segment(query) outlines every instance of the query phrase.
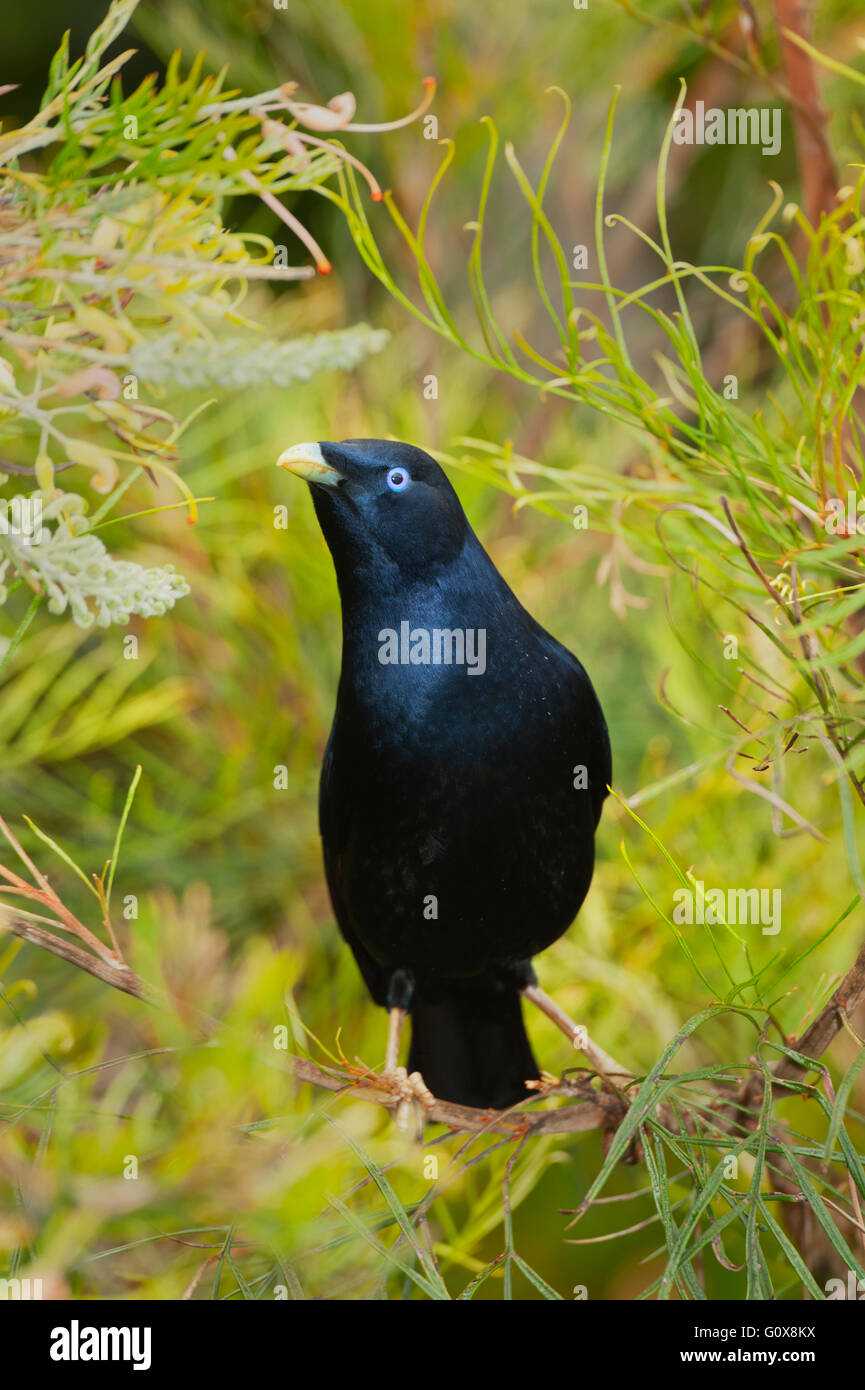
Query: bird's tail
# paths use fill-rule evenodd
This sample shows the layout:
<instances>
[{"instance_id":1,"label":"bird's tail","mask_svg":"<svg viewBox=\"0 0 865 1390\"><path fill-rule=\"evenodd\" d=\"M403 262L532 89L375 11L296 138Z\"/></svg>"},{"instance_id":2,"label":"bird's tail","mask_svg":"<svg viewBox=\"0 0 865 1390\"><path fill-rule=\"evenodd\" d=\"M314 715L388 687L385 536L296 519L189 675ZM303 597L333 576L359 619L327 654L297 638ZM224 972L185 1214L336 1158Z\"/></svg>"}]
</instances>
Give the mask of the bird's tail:
<instances>
[{"instance_id":1,"label":"bird's tail","mask_svg":"<svg viewBox=\"0 0 865 1390\"><path fill-rule=\"evenodd\" d=\"M520 995L514 984L497 977L485 976L452 983L434 1001L416 996L412 1006L412 1034L408 1070L421 1072L426 1084L437 1098L472 1107L504 1109L529 1096L525 1082L540 1075L524 1028Z\"/></svg>"}]
</instances>

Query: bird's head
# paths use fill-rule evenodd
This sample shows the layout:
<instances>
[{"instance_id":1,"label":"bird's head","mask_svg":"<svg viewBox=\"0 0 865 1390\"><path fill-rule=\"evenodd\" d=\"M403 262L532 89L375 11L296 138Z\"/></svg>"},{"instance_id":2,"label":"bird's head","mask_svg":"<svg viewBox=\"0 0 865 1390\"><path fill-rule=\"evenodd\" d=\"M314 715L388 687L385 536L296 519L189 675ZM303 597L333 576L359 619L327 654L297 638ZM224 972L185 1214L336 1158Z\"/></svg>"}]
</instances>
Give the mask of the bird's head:
<instances>
[{"instance_id":1,"label":"bird's head","mask_svg":"<svg viewBox=\"0 0 865 1390\"><path fill-rule=\"evenodd\" d=\"M338 443L324 442L296 444L282 453L276 464L309 483L320 527L333 557L341 590L372 584L386 588L407 585L423 577L432 578L440 567L454 560L472 534L457 495L442 469L426 452L403 442L372 439L351 439Z\"/></svg>"}]
</instances>

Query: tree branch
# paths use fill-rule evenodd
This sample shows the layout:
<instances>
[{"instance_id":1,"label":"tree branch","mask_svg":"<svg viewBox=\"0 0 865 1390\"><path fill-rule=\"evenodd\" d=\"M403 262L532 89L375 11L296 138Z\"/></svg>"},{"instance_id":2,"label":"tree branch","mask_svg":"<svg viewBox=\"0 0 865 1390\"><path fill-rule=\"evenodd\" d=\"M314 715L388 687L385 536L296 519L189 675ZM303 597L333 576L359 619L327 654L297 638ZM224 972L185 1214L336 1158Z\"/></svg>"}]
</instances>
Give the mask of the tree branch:
<instances>
[{"instance_id":1,"label":"tree branch","mask_svg":"<svg viewBox=\"0 0 865 1390\"><path fill-rule=\"evenodd\" d=\"M426 1120L461 1132L503 1134L516 1137L615 1130L628 1109L622 1095L593 1090L589 1077L541 1084L536 1095L505 1111L482 1110L438 1100L423 1112ZM174 997L147 982L124 964L107 962L37 926L17 918L11 910L0 905L0 932L6 931L88 973L113 988L153 1005L166 1007ZM852 967L818 1017L793 1044L792 1049L817 1061L839 1032L845 1018L865 1000L865 944ZM325 1069L309 1060L289 1054L285 1060L295 1079L337 1093L348 1094L396 1112L404 1098L396 1091L389 1089L375 1073L361 1069ZM762 1086L762 1077L753 1074L733 1103L737 1110L751 1107ZM773 1078L780 1083L806 1074L807 1069L786 1056L773 1070ZM555 1110L532 1112L522 1107L552 1095L576 1097L575 1102ZM221 1026L217 1020L196 1010L207 1027ZM178 998L176 1002L188 1011L188 1003Z\"/></svg>"},{"instance_id":2,"label":"tree branch","mask_svg":"<svg viewBox=\"0 0 865 1390\"><path fill-rule=\"evenodd\" d=\"M852 967L818 1016L793 1045L793 1050L816 1060L823 1054L843 1026L845 1021L865 1000L865 944L863 944ZM806 1073L806 1069L791 1058L784 1057L773 1070L773 1077L779 1081L798 1079Z\"/></svg>"},{"instance_id":3,"label":"tree branch","mask_svg":"<svg viewBox=\"0 0 865 1390\"><path fill-rule=\"evenodd\" d=\"M423 1113L429 1122L443 1124L457 1131L525 1135L583 1132L609 1126L612 1121L611 1108L599 1095L596 1101L586 1099L554 1111L531 1113L519 1108L498 1112L470 1108L439 1100ZM105 984L150 1004L165 1007L172 1001L172 996L149 983L123 963L113 964L59 938L49 931L16 917L10 909L0 906L0 928L90 974ZM402 1096L383 1085L374 1073L339 1069L327 1070L306 1059L289 1054L286 1059L289 1069L298 1080L338 1093L352 1094L369 1102L395 1111L402 1102ZM212 1028L219 1021L196 1010L203 1022ZM555 1092L554 1088L545 1088L537 1097L527 1096L527 1103ZM187 1001L176 1000L185 1010L190 1009Z\"/></svg>"},{"instance_id":4,"label":"tree branch","mask_svg":"<svg viewBox=\"0 0 865 1390\"><path fill-rule=\"evenodd\" d=\"M812 38L813 16L804 0L773 0L773 7L788 88L795 100L790 103L805 214L812 226L818 226L822 213L834 210L837 185L837 175L827 133L827 117L821 102L818 77L812 57L790 37L796 35L809 42Z\"/></svg>"},{"instance_id":5,"label":"tree branch","mask_svg":"<svg viewBox=\"0 0 865 1390\"><path fill-rule=\"evenodd\" d=\"M51 932L15 917L8 908L0 906L0 931L7 930L16 936L53 954L114 988L150 1003L157 1003L161 992L148 984L123 963L114 964L56 936Z\"/></svg>"}]
</instances>

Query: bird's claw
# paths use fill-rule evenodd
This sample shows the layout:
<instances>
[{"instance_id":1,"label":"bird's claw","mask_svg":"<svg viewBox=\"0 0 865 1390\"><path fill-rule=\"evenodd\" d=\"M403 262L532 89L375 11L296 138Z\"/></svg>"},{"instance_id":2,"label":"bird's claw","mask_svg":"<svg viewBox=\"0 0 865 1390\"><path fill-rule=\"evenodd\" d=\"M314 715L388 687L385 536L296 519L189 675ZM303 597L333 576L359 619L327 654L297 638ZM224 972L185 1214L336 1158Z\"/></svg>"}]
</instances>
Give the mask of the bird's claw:
<instances>
[{"instance_id":1,"label":"bird's claw","mask_svg":"<svg viewBox=\"0 0 865 1390\"><path fill-rule=\"evenodd\" d=\"M527 1080L525 1084L528 1091L536 1092L539 1098L546 1096L553 1090L561 1085L560 1078L545 1069L541 1070L540 1078Z\"/></svg>"},{"instance_id":2,"label":"bird's claw","mask_svg":"<svg viewBox=\"0 0 865 1390\"><path fill-rule=\"evenodd\" d=\"M436 1098L429 1089L419 1071L408 1073L405 1067L401 1065L383 1073L382 1080L399 1097L396 1112L396 1122L399 1128L406 1130L410 1128L412 1111L415 1104L419 1104L427 1111L436 1104Z\"/></svg>"},{"instance_id":3,"label":"bird's claw","mask_svg":"<svg viewBox=\"0 0 865 1390\"><path fill-rule=\"evenodd\" d=\"M420 1102L423 1107L428 1110L433 1108L436 1103L436 1098L427 1086L422 1075L419 1071L415 1071L409 1074L408 1081L412 1089L414 1095Z\"/></svg>"}]
</instances>

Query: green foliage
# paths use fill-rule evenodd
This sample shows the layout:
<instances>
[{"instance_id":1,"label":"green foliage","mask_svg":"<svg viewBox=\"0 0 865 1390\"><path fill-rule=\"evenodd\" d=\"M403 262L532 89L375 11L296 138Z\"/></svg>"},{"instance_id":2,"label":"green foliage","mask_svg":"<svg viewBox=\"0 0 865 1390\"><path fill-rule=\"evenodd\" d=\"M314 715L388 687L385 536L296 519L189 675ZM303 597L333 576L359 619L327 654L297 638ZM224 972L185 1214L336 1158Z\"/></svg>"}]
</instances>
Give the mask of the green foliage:
<instances>
[{"instance_id":1,"label":"green foliage","mask_svg":"<svg viewBox=\"0 0 865 1390\"><path fill-rule=\"evenodd\" d=\"M863 766L862 715L836 690L836 679L856 697L865 678L854 662L865 649L865 635L851 636L845 621L863 604L859 532L826 524L838 515L833 499L858 506L863 449L856 391L863 373L861 343L865 226L859 210L864 179L842 193L836 210L813 230L793 205L784 216L807 240L808 256L803 272L773 222L784 200L780 187L747 244L742 266L695 266L675 260L667 227L664 185L676 114L685 96L683 86L667 130L658 168L658 241L605 209L605 173L610 157L615 101L611 107L595 216L600 283L571 280L565 251L544 212L545 191L568 121L567 111L535 189L508 145L505 154L532 219L532 275L559 344L555 358L534 347L517 330L510 338L494 314L482 267L486 209L498 146L495 128L487 118L491 149L480 193L468 273L484 348L472 344L449 311L424 248L432 197L455 154L451 147L426 199L415 235L391 202L389 208L415 260L425 311L407 299L386 266L349 174L343 175L343 210L364 261L406 308L460 350L546 394L588 406L632 432L648 454L647 466L627 473L554 468L482 441L470 441L465 459L501 482L521 502L553 504L571 521L576 502L596 509L613 534L670 561L757 626L782 659L781 687L790 707L756 734L731 732L727 752L732 758L755 741L787 750L801 738L828 741L828 755L863 797L856 771ZM776 374L760 405L739 406L737 378L734 395L708 378L685 286L700 285L769 346ZM635 291L616 290L607 276L604 229L622 224L649 246L661 263L661 274ZM634 367L625 332L626 310L643 313L658 330L652 378ZM757 276L757 258L775 248L790 277L783 289L773 291ZM546 242L557 278L556 297L551 296L539 250ZM656 302L667 285L675 291L675 307L668 312ZM768 595L776 610L771 620L751 610ZM591 306L593 296L606 302L609 319ZM766 661L751 668L779 682ZM854 859L850 871L861 888L861 870Z\"/></svg>"},{"instance_id":2,"label":"green foliage","mask_svg":"<svg viewBox=\"0 0 865 1390\"><path fill-rule=\"evenodd\" d=\"M266 382L281 387L310 380L317 372L337 369L350 370L370 355L383 349L388 339L387 333L370 329L364 324L344 330L301 336L286 343L274 344L227 338L202 347L170 335L136 345L131 351L131 364L135 373L145 381L160 385L171 383L182 389L200 389L215 385L233 389L254 387Z\"/></svg>"},{"instance_id":3,"label":"green foliage","mask_svg":"<svg viewBox=\"0 0 865 1390\"><path fill-rule=\"evenodd\" d=\"M621 581L621 565L660 576L665 560L688 577L687 598L717 644L714 664L692 650L695 682L711 684L730 723L727 734L711 729L715 750L634 793L627 806L642 804L721 763L730 777L769 806L776 835L808 834L822 842L829 810L819 792L833 793L848 873L836 881L835 921L821 942L865 900L865 884L859 850L863 809L865 638L855 617L863 607L861 485L865 464L859 389L863 371L865 221L860 208L865 177L839 191L836 208L812 228L794 203L786 205L778 184L737 265L696 265L675 257L667 218L666 189L674 129L686 93L683 81L660 152L657 176L657 238L606 208L616 99L610 109L595 208L596 280L573 280L567 253L546 212L555 160L567 131L571 103L562 91L565 114L535 185L508 143L504 154L531 221L530 273L546 318L546 349L502 325L483 269L491 235L487 217L499 145L495 124L485 116L489 145L466 266L480 342L451 309L426 249L428 240L443 241L431 205L456 157L451 141L412 231L391 199L388 210L415 263L421 304L412 299L391 271L359 199L350 170L340 174L342 209L363 261L401 306L456 350L548 397L587 407L633 435L644 459L624 471L545 463L471 437L438 457L502 485L522 505L539 505L572 522L581 510L613 538L607 571L619 610L632 601ZM660 1282L644 1292L704 1297L693 1261L733 1221L744 1226L748 1297L774 1296L757 1233L767 1205L762 1190L765 1156L787 1150L773 1143L774 1107L768 1094L755 1131L726 1148L711 1127L697 1139L664 1127L644 1152L671 1262ZM667 912L641 881L623 846L625 861L711 996L766 1011L762 1036L777 1028L782 1055L789 1039L773 1017L770 1003L819 943L754 964L747 942L729 921L706 929L720 969L711 980ZM618 226L639 239L659 261L659 273L638 289L618 289L608 275L607 233ZM737 375L714 379L700 326L717 318L745 345L757 380L740 405ZM660 1144L689 1168L695 1184L681 1230L671 1217ZM802 1161L790 1158L800 1192L849 1269L860 1266L826 1213ZM585 1201L590 1203L642 1124L637 1099ZM756 1175L746 1198L723 1191L723 1154L751 1157ZM760 635L729 675L718 660L732 629L744 621ZM700 871L684 873L638 817L684 888L693 891ZM635 316L647 319L653 332L640 345L641 367L630 344ZM732 1070L728 1062L693 1074L718 1086ZM800 1156L817 1162L833 1144L829 1136L802 1149ZM645 1101L656 1126L660 1073L655 1075ZM848 1176L859 1165L850 1141L837 1159ZM716 1165L702 1170L688 1154L696 1141ZM834 1205L856 1221L841 1179ZM816 1088L804 1087L832 1120L838 1116ZM810 777L788 767L809 751ZM790 1257L789 1242L771 1216L770 1228ZM791 231L805 247L804 265L787 239ZM862 75L835 62L834 69L854 82ZM812 805L808 816L794 804L796 792ZM721 1195L731 1203L719 1216L714 1204ZM814 753L822 759L815 798ZM694 718L668 703L684 723ZM683 590L671 587L671 610Z\"/></svg>"},{"instance_id":4,"label":"green foliage","mask_svg":"<svg viewBox=\"0 0 865 1390\"><path fill-rule=\"evenodd\" d=\"M36 492L25 498L19 495L11 499L11 513L39 519L37 525L26 528L20 535L6 537L9 559L0 558L0 603L8 596L3 581L7 570L26 574L29 582L47 597L48 612L62 615L68 608L77 626L86 629L95 622L102 628L112 623L126 624L133 613L147 618L169 612L178 598L189 592L189 585L168 566L148 570L133 562L113 560L102 541L90 531L85 513L86 500L75 493ZM52 532L45 524L53 520L58 524Z\"/></svg>"},{"instance_id":5,"label":"green foliage","mask_svg":"<svg viewBox=\"0 0 865 1390\"><path fill-rule=\"evenodd\" d=\"M222 219L231 197L252 190L276 206L292 232L311 244L303 226L275 199L324 184L344 155L342 148L322 140L311 146L291 142L296 120L284 125L265 116L273 103L284 110L290 87L239 99L223 90L223 76L202 76L201 57L184 76L176 52L160 85L152 77L124 96L118 77L131 52L105 60L106 51L126 26L138 0L114 0L81 59L71 63L67 35L54 59L39 113L23 127L0 136L3 195L0 204L0 441L13 443L17 460L0 460L0 482L9 473L34 476L45 496L62 497L54 485L55 467L79 467L96 493L110 495L98 516L104 519L128 484L130 471L147 468L149 478L165 477L182 490L195 520L195 500L176 469L180 439L189 422L139 399L139 383L237 389L268 381L281 386L308 380L317 371L351 368L383 346L387 335L362 326L277 342L240 311L250 282L303 280L313 268L287 266L269 237L235 233ZM99 540L85 545L76 519L75 564L85 554L90 589L58 580L50 591L49 612L63 613L65 594L77 623L87 625L82 602L92 594L101 624L132 613L161 614L183 590L160 569L144 572L118 561L107 573ZM5 567L24 581L29 573L18 547L4 545ZM45 154L38 173L21 166L38 150ZM141 593L141 582L155 586L149 600ZM248 337L225 336L240 324ZM330 268L317 251L320 270Z\"/></svg>"},{"instance_id":6,"label":"green foliage","mask_svg":"<svg viewBox=\"0 0 865 1390\"><path fill-rule=\"evenodd\" d=\"M748 241L741 267L692 265L673 258L665 201L667 168L677 116L686 95L683 82L661 149L657 180L658 240L605 208L605 183L612 143L615 98L610 109L595 210L596 253L601 282L572 281L566 253L543 208L554 161L568 126L570 103L562 91L566 112L535 188L508 144L505 156L531 216L531 272L559 346L555 357L532 346L518 330L510 338L493 312L482 263L488 203L498 148L495 126L488 117L489 154L478 202L468 274L484 347L472 344L448 308L424 248L433 196L455 156L451 142L413 234L390 199L389 210L416 263L424 311L408 299L387 268L349 171L341 175L343 211L364 262L404 307L456 348L542 392L590 407L632 432L648 454L648 466L625 473L554 468L473 439L466 459L499 480L522 503L603 507L606 524L616 536L673 563L718 600L710 614L705 596L698 598L721 643L724 604L756 626L782 659L749 660L738 684L715 677L724 693L740 694L747 680L772 682L782 702L755 731L734 714L724 753L729 771L741 755L763 771L771 764L779 774L772 792L733 772L796 826L817 833L778 793L786 753L820 742L838 787L852 881L865 898L865 882L856 846L849 786L865 805L860 773L865 759L861 705L865 635L848 627L862 603L861 543L857 520L863 464L862 424L856 392L862 377L863 272L865 268L865 221L859 213L864 179L840 192L836 210L813 229L792 203L783 214L807 242L804 270L773 223L784 199L780 187ZM697 284L771 349L770 383L759 405L738 406L738 378L728 374L722 389L707 374L686 288ZM663 272L635 291L616 290L607 273L605 229L623 224L655 253ZM625 334L626 310L641 312L657 329L652 378L635 368ZM758 277L757 260L773 249L788 275L787 283L774 291ZM675 308L667 312L657 301L664 287L673 287ZM541 254L546 245L557 291L551 295ZM771 619L754 610L768 595L775 609ZM608 317L592 307L592 296L605 301Z\"/></svg>"}]
</instances>

